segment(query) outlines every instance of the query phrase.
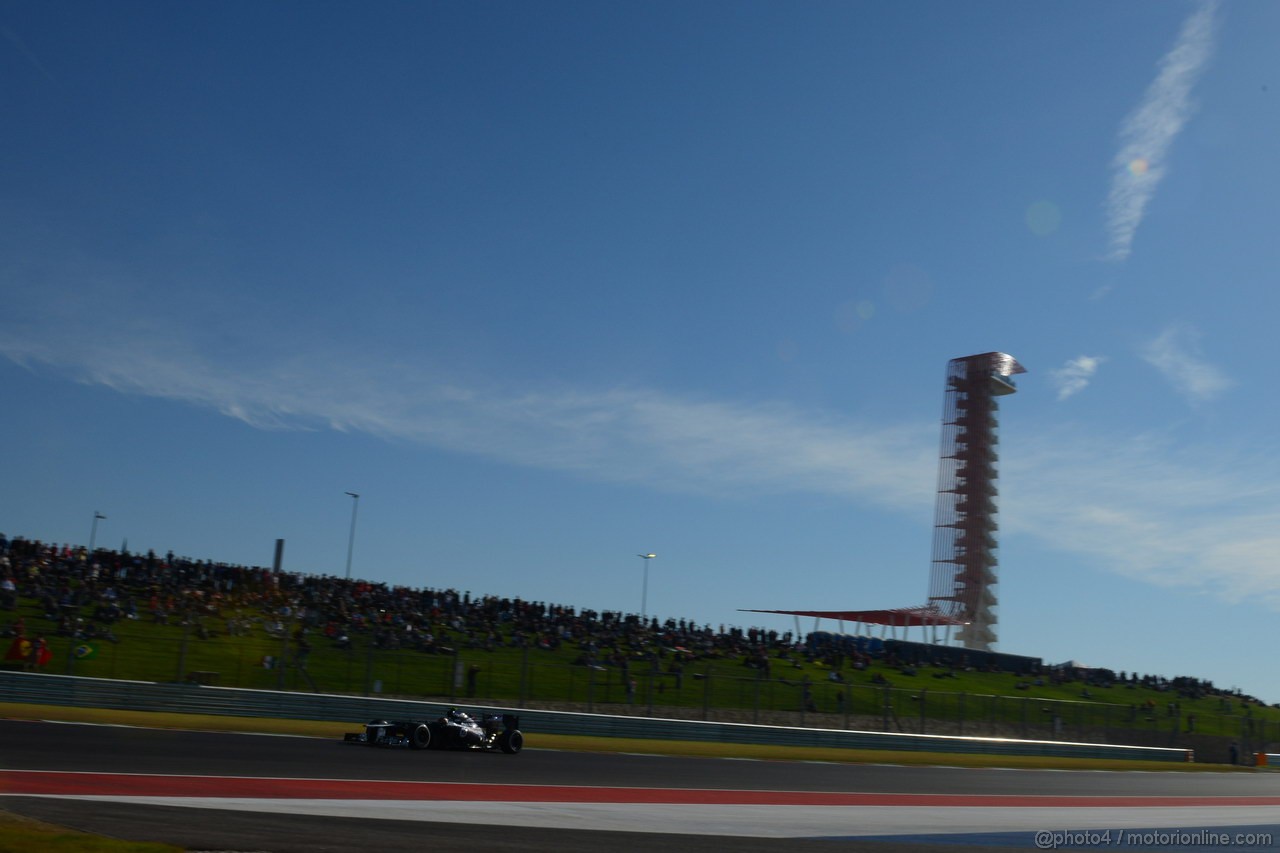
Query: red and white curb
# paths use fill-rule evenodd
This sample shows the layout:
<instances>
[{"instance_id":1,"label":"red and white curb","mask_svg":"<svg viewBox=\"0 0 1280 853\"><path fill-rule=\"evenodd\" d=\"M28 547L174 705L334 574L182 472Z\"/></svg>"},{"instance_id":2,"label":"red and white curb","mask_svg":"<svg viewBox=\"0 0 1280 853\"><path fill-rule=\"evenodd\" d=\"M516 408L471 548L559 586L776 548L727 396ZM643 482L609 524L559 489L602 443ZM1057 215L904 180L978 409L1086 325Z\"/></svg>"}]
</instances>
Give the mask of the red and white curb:
<instances>
[{"instance_id":1,"label":"red and white curb","mask_svg":"<svg viewBox=\"0 0 1280 853\"><path fill-rule=\"evenodd\" d=\"M36 796L261 812L510 826L756 837L798 837L954 834L1049 830L1167 828L1280 824L1280 796L1087 796L912 794L406 782L362 780L227 777L0 770L0 796Z\"/></svg>"}]
</instances>

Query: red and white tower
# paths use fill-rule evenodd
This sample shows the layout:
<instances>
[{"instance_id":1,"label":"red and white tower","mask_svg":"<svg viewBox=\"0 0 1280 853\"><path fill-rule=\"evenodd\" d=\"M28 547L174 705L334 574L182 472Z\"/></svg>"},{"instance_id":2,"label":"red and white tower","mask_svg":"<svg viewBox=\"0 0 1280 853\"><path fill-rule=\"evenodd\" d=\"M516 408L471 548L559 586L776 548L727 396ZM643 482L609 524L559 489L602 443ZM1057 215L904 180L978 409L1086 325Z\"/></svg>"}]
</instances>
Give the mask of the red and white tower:
<instances>
[{"instance_id":1,"label":"red and white tower","mask_svg":"<svg viewBox=\"0 0 1280 853\"><path fill-rule=\"evenodd\" d=\"M967 648L990 651L996 639L997 496L998 398L1017 392L1011 376L1026 371L1014 358L1004 353L994 352L952 359L947 366L938 487L932 553L929 603L949 617L964 623L956 637Z\"/></svg>"}]
</instances>

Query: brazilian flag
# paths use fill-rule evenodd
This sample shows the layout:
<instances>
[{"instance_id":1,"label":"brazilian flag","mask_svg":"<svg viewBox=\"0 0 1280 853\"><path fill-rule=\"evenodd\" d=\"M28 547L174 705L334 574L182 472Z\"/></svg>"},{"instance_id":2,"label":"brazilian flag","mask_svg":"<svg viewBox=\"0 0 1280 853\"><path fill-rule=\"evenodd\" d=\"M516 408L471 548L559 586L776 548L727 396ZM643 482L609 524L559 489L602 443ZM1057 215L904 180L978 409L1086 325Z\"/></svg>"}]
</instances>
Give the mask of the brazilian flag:
<instances>
[{"instance_id":1,"label":"brazilian flag","mask_svg":"<svg viewBox=\"0 0 1280 853\"><path fill-rule=\"evenodd\" d=\"M82 660L94 658L97 654L97 649L94 645L87 643L83 643L76 646L73 651L75 657Z\"/></svg>"}]
</instances>

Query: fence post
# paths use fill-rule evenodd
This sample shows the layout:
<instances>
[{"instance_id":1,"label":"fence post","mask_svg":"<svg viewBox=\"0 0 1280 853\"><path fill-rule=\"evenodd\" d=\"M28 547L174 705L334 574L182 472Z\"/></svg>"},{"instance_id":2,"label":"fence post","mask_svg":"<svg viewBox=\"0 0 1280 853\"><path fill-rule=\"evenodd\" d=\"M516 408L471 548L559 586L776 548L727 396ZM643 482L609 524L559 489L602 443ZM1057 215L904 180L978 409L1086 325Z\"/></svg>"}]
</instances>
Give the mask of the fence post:
<instances>
[{"instance_id":1,"label":"fence post","mask_svg":"<svg viewBox=\"0 0 1280 853\"><path fill-rule=\"evenodd\" d=\"M183 619L183 634L180 646L176 677L175 679L178 683L182 683L184 679L184 672L187 653L190 628L190 621L188 613L184 612Z\"/></svg>"},{"instance_id":2,"label":"fence post","mask_svg":"<svg viewBox=\"0 0 1280 853\"><path fill-rule=\"evenodd\" d=\"M709 720L710 697L711 685L711 671L709 663L704 671L704 692L703 715L703 721Z\"/></svg>"},{"instance_id":3,"label":"fence post","mask_svg":"<svg viewBox=\"0 0 1280 853\"><path fill-rule=\"evenodd\" d=\"M519 688L518 704L524 704L526 697L526 693L528 666L529 650L528 645L524 645L522 652L522 659L520 675Z\"/></svg>"},{"instance_id":4,"label":"fence post","mask_svg":"<svg viewBox=\"0 0 1280 853\"><path fill-rule=\"evenodd\" d=\"M365 662L364 695L369 696L372 687L373 665L373 655L372 634L366 638L366 658Z\"/></svg>"},{"instance_id":5,"label":"fence post","mask_svg":"<svg viewBox=\"0 0 1280 853\"><path fill-rule=\"evenodd\" d=\"M754 687L754 697L753 720L753 724L758 724L759 720L760 700L761 682L763 675L763 670L757 670Z\"/></svg>"},{"instance_id":6,"label":"fence post","mask_svg":"<svg viewBox=\"0 0 1280 853\"><path fill-rule=\"evenodd\" d=\"M277 687L282 691L285 687L285 669L287 665L288 653L288 648L289 626L285 624L283 620L279 620L282 627L281 648L280 657L276 664L277 668ZM190 618L188 614L184 619L184 649L185 647L187 633L189 630Z\"/></svg>"},{"instance_id":7,"label":"fence post","mask_svg":"<svg viewBox=\"0 0 1280 853\"><path fill-rule=\"evenodd\" d=\"M460 657L460 647L455 647L454 651L452 671L450 673L450 688L449 692L451 704L456 703L458 690L461 684L462 678L462 668L463 664Z\"/></svg>"}]
</instances>

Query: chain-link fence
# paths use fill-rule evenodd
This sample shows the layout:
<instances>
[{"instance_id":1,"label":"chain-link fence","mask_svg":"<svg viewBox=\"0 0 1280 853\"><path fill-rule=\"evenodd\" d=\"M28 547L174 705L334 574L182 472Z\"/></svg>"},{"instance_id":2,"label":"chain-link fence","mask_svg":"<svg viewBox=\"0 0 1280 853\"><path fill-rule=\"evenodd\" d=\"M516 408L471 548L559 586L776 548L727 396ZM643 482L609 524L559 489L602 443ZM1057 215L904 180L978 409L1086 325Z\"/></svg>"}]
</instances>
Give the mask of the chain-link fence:
<instances>
[{"instance_id":1,"label":"chain-link fence","mask_svg":"<svg viewBox=\"0 0 1280 853\"><path fill-rule=\"evenodd\" d=\"M1227 754L1233 741L1239 754L1274 750L1280 743L1280 727L1248 713L1186 714L1176 701L1162 705L1095 700L1067 701L1024 696L1000 696L840 680L770 677L758 669L748 676L730 675L708 662L620 667L546 662L533 650L495 654L478 649L441 654L375 648L370 644L326 651L315 659L287 634L245 637L233 644L209 644L192 628L178 638L120 645L99 641L69 645L45 670L76 675L169 682L190 681L219 686L411 698L462 703L485 702L529 707L685 719L923 734L1196 747L1199 754ZM1117 686L1107 698L1124 692Z\"/></svg>"}]
</instances>

